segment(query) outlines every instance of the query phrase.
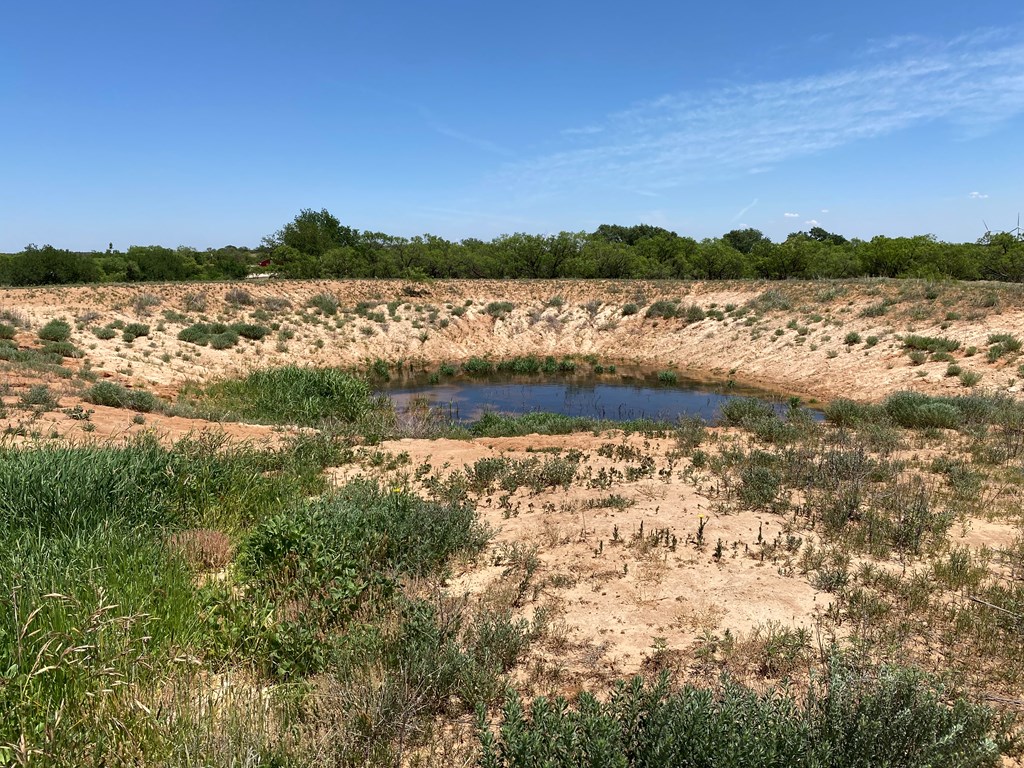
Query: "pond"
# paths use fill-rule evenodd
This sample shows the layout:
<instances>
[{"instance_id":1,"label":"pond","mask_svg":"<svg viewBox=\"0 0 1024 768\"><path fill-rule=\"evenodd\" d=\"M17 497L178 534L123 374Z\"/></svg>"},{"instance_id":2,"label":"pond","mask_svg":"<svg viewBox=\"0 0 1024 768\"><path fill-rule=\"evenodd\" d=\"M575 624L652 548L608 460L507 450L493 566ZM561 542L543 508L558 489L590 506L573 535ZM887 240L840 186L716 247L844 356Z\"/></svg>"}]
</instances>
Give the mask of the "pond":
<instances>
[{"instance_id":1,"label":"pond","mask_svg":"<svg viewBox=\"0 0 1024 768\"><path fill-rule=\"evenodd\" d=\"M475 422L486 412L516 415L532 412L543 412L616 421L643 419L674 421L681 417L696 416L713 423L723 402L736 397L755 397L772 405L781 415L789 408L788 400L780 396L727 384L713 384L680 378L673 382L660 381L656 373L622 375L553 377L494 375L479 378L462 376L431 383L424 377L393 381L381 389L394 403L399 410L407 409L413 401L424 400L446 418L459 423ZM815 419L822 415L812 410Z\"/></svg>"}]
</instances>

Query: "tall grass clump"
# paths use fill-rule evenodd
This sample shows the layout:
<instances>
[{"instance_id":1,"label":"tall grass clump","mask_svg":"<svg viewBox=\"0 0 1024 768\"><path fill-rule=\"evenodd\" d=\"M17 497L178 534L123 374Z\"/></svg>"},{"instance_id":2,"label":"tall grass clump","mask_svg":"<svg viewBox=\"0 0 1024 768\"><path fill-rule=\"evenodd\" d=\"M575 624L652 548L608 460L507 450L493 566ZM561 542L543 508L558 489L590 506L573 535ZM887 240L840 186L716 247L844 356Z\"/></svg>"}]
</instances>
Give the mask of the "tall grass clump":
<instances>
[{"instance_id":1,"label":"tall grass clump","mask_svg":"<svg viewBox=\"0 0 1024 768\"><path fill-rule=\"evenodd\" d=\"M0 595L0 724L0 763L63 766L164 764L163 757L180 742L179 721L168 708L181 704L166 698L180 678L187 685L199 659L211 649L208 596L194 586L193 565L184 549L171 543L189 540L189 531L244 529L323 490L323 479L309 469L329 454L306 439L278 452L264 452L209 437L181 441L170 449L147 436L121 446L40 444L21 447L0 444ZM193 707L195 687L184 706Z\"/></svg>"},{"instance_id":2,"label":"tall grass clump","mask_svg":"<svg viewBox=\"0 0 1024 768\"><path fill-rule=\"evenodd\" d=\"M333 368L301 367L292 365L256 371L243 378L226 380L207 387L201 395L205 404L232 414L239 418L265 423L314 426L326 421L355 422L370 411L372 402L369 386L365 381Z\"/></svg>"}]
</instances>

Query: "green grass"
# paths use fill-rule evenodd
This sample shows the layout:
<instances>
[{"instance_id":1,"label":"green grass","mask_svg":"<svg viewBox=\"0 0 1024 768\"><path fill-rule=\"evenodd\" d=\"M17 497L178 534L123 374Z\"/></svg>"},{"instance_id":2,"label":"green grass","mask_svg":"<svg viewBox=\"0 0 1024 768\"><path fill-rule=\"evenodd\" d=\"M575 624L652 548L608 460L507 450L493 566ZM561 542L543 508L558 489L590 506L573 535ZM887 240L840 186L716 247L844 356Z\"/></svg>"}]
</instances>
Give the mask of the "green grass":
<instances>
[{"instance_id":1,"label":"green grass","mask_svg":"<svg viewBox=\"0 0 1024 768\"><path fill-rule=\"evenodd\" d=\"M373 404L368 383L337 369L304 367L293 365L256 371L241 379L230 379L210 385L201 391L200 402L208 409L224 412L234 418L262 423L313 426L332 421L354 423L369 412Z\"/></svg>"}]
</instances>

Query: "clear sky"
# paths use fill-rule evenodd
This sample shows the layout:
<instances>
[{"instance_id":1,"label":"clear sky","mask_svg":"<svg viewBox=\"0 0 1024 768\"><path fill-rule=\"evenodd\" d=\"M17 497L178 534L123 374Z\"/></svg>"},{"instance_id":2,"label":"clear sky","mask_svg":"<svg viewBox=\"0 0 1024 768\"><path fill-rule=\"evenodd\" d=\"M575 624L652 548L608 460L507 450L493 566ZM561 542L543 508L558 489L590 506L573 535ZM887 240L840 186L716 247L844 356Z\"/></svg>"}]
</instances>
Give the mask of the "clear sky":
<instances>
[{"instance_id":1,"label":"clear sky","mask_svg":"<svg viewBox=\"0 0 1024 768\"><path fill-rule=\"evenodd\" d=\"M0 37L0 251L16 251L31 242L85 250L141 244L254 245L304 208L327 208L348 226L403 235L429 232L452 238L594 229L599 223L654 223L700 239L743 226L757 227L776 240L816 224L851 237L931 233L948 240L974 240L989 228L1011 229L1024 205L1024 5L1019 0L806 2L667 2L424 0L363 2L308 0L285 2L54 0L4 4Z\"/></svg>"}]
</instances>

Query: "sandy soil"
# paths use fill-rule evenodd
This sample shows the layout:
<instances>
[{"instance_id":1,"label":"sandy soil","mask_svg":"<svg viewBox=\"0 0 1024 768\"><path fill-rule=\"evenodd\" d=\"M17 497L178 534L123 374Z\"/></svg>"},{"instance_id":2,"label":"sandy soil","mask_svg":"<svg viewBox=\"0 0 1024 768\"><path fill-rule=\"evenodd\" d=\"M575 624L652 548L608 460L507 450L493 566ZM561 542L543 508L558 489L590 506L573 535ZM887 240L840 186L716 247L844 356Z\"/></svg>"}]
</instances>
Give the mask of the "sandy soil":
<instances>
[{"instance_id":1,"label":"sandy soil","mask_svg":"<svg viewBox=\"0 0 1024 768\"><path fill-rule=\"evenodd\" d=\"M23 347L39 346L36 329L58 316L78 325L70 338L87 356L66 362L71 378L0 368L0 391L9 414L0 427L23 424L22 440L53 435L83 439L123 438L148 429L171 439L202 429L223 429L231 438L275 442L282 430L255 425L222 424L93 406L80 402L83 370L169 398L188 385L282 363L363 366L378 358L417 367L487 355L497 358L525 354L584 355L714 379L728 379L824 401L840 396L875 401L900 388L936 393L963 393L959 379L945 375L947 362L910 363L898 337L905 333L946 336L962 343L956 361L983 375L981 386L1019 396L1017 361L986 361L987 335L1000 331L1024 336L1024 296L1018 287L866 282L762 284L758 283L458 282L422 284L362 281L308 282L255 281L242 284L107 286L0 291L0 310L28 323L14 340ZM510 562L535 548L540 565L523 608L528 618L543 610L550 627L544 645L528 662L531 684L565 691L665 663L682 654L692 659L711 635L749 638L773 623L806 630L815 643L816 619L832 598L814 589L785 556L761 557L767 546L786 537L781 517L750 512L724 513L713 481L682 461L669 468L670 442L631 437L626 443L656 459L654 475L601 490L579 482L566 489L484 495L477 506L484 520L497 531L491 554L483 563L462 569L448 586L453 594L467 593L478 599L508 586ZM400 475L426 463L446 475L487 456L544 457L539 449L581 450L593 472L616 463L595 455L596 447L621 437L582 435L450 441L405 440L384 444L382 450L409 458ZM771 289L791 307L697 322L646 318L644 310L623 316L622 306L666 298L723 311L756 301ZM275 334L223 352L178 341L177 332L195 321L275 323ZM60 409L93 409L88 422L54 409L25 423L17 401L28 386L43 380L61 395ZM977 548L1013 538L1015 527L996 519L967 524L959 534L964 544ZM116 321L148 323L151 334L131 342L98 339L91 329ZM307 308L314 295L335 295L342 309L329 318ZM636 537L642 524L646 533L665 528L677 544L648 545ZM626 498L628 508L587 507L611 492ZM499 300L515 303L506 316L494 318L486 306ZM338 483L368 468L355 465L331 471ZM853 331L878 343L845 343ZM243 303L225 301L231 291L244 291ZM891 300L881 316L863 310ZM704 519L704 542L694 541Z\"/></svg>"},{"instance_id":2,"label":"sandy soil","mask_svg":"<svg viewBox=\"0 0 1024 768\"><path fill-rule=\"evenodd\" d=\"M286 363L361 366L377 358L417 366L487 355L502 357L527 354L596 355L600 360L673 370L699 378L735 381L824 401L841 396L874 401L897 389L912 389L934 393L962 391L958 378L946 376L946 363L911 364L897 336L906 333L947 336L980 351L960 364L983 375L981 387L1019 392L1017 366L984 360L988 335L1000 331L1024 336L1024 294L1020 287L953 284L927 288L914 282L794 283L723 283L531 281L518 282L454 281L422 285L390 281L261 281L240 284L105 286L0 291L0 314L8 310L30 321L34 330L54 316L80 322L71 341L87 352L86 364L98 373L169 396L188 383ZM671 298L709 310L724 310L756 300L768 290L785 298L791 309L768 309L754 322L752 314L697 321L647 319L645 310L623 317L622 306ZM221 352L179 341L176 334L191 322L216 320L279 323L277 334ZM132 343L97 339L89 329L116 321L150 323L151 334ZM326 318L307 308L311 298L327 292L337 298L342 311ZM485 308L495 301L511 301L515 306L505 317L493 318ZM878 339L874 345L844 342L850 332ZM251 304L228 303L224 297L242 290ZM864 309L888 302L883 316L864 316ZM18 343L35 343L32 329L19 333ZM370 318L352 313L361 301ZM385 303L399 301L392 315ZM202 312L188 309L205 303Z\"/></svg>"}]
</instances>

